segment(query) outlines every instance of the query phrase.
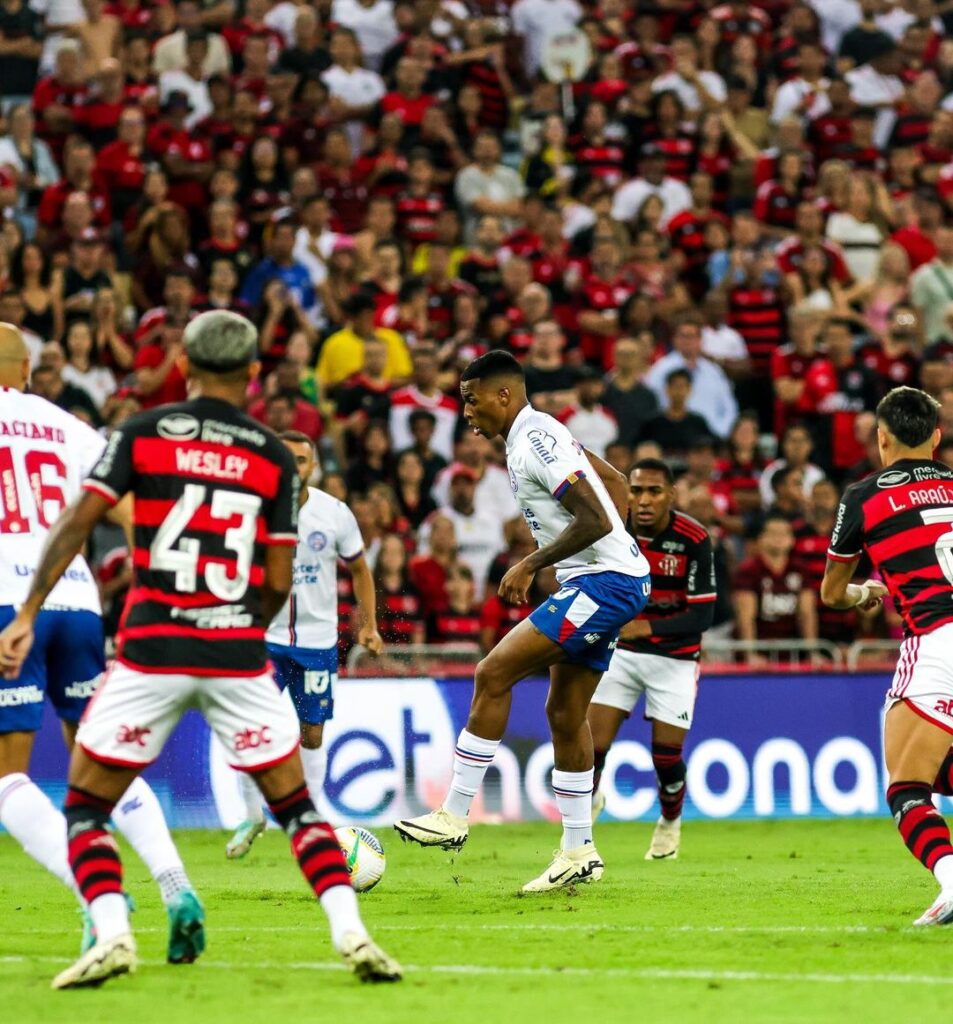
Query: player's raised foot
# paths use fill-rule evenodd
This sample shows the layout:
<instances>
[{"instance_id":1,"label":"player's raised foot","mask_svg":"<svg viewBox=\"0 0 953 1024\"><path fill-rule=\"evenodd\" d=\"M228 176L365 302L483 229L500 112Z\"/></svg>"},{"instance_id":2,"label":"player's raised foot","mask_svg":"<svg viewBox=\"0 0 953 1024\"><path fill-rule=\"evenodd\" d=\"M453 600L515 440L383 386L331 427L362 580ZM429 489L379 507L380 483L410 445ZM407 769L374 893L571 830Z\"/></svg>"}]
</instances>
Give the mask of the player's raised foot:
<instances>
[{"instance_id":1,"label":"player's raised foot","mask_svg":"<svg viewBox=\"0 0 953 1024\"><path fill-rule=\"evenodd\" d=\"M137 964L136 946L131 933L125 933L112 939L95 945L78 959L73 965L63 971L54 978L51 985L52 989L60 989L90 986L98 986L110 978L135 971Z\"/></svg>"},{"instance_id":2,"label":"player's raised foot","mask_svg":"<svg viewBox=\"0 0 953 1024\"><path fill-rule=\"evenodd\" d=\"M190 889L177 894L167 906L170 925L167 961L173 964L193 963L205 949L205 935L204 931L205 915L204 909L196 893Z\"/></svg>"},{"instance_id":3,"label":"player's raised foot","mask_svg":"<svg viewBox=\"0 0 953 1024\"><path fill-rule=\"evenodd\" d=\"M953 922L953 890L945 890L940 892L936 899L923 915L914 922L915 926L945 925Z\"/></svg>"},{"instance_id":4,"label":"player's raised foot","mask_svg":"<svg viewBox=\"0 0 953 1024\"><path fill-rule=\"evenodd\" d=\"M681 818L671 821L660 818L655 829L650 846L645 855L644 860L677 859L680 843Z\"/></svg>"},{"instance_id":5,"label":"player's raised foot","mask_svg":"<svg viewBox=\"0 0 953 1024\"><path fill-rule=\"evenodd\" d=\"M455 815L441 807L432 812L418 817L397 821L393 826L403 841L410 841L426 847L433 846L448 850L461 850L468 837L468 822L466 818Z\"/></svg>"},{"instance_id":6,"label":"player's raised foot","mask_svg":"<svg viewBox=\"0 0 953 1024\"><path fill-rule=\"evenodd\" d=\"M594 824L598 819L606 805L606 798L604 794L601 790L597 790L593 793L592 802L592 820Z\"/></svg>"},{"instance_id":7,"label":"player's raised foot","mask_svg":"<svg viewBox=\"0 0 953 1024\"><path fill-rule=\"evenodd\" d=\"M238 827L233 836L226 845L226 858L231 859L239 859L244 857L250 850L254 842L265 830L266 824L264 820L255 821L245 820Z\"/></svg>"},{"instance_id":8,"label":"player's raised foot","mask_svg":"<svg viewBox=\"0 0 953 1024\"><path fill-rule=\"evenodd\" d=\"M362 982L395 982L401 980L403 971L399 963L382 950L369 936L349 931L343 938L339 951L346 964Z\"/></svg>"},{"instance_id":9,"label":"player's raised foot","mask_svg":"<svg viewBox=\"0 0 953 1024\"><path fill-rule=\"evenodd\" d=\"M593 844L589 843L577 849L555 851L553 862L539 877L525 884L521 890L525 893L535 893L544 892L576 884L586 883L600 880L604 872L604 863Z\"/></svg>"}]
</instances>

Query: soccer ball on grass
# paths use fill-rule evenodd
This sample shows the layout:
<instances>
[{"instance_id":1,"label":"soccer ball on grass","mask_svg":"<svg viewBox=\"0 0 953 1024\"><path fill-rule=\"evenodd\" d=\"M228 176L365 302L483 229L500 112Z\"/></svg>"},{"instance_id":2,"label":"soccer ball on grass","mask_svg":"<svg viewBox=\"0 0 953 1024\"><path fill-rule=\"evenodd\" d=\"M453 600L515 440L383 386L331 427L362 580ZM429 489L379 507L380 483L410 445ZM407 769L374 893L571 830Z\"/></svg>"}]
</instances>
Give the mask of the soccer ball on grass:
<instances>
[{"instance_id":1,"label":"soccer ball on grass","mask_svg":"<svg viewBox=\"0 0 953 1024\"><path fill-rule=\"evenodd\" d=\"M364 828L352 826L345 826L335 829L335 834L344 854L352 886L357 892L368 892L379 882L385 871L386 861L382 844L373 834Z\"/></svg>"}]
</instances>

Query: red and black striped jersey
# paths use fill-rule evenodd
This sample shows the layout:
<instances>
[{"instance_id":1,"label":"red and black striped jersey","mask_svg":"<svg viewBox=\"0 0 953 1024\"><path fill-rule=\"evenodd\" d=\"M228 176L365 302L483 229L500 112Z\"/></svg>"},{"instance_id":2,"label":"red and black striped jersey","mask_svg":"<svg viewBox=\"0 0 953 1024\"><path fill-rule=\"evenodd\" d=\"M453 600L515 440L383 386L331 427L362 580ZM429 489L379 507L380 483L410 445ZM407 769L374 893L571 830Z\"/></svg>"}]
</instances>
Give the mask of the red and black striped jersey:
<instances>
[{"instance_id":1,"label":"red and black striped jersey","mask_svg":"<svg viewBox=\"0 0 953 1024\"><path fill-rule=\"evenodd\" d=\"M652 538L634 535L651 568L651 597L639 618L651 622L652 633L648 638L633 640L619 640L618 649L684 660L698 660L700 651L701 633L711 625L716 592L711 540L705 527L692 518L679 512L672 512L667 526Z\"/></svg>"},{"instance_id":2,"label":"red and black striped jersey","mask_svg":"<svg viewBox=\"0 0 953 1024\"><path fill-rule=\"evenodd\" d=\"M222 399L201 398L144 412L111 433L106 450L83 487L115 503L130 492L134 500L134 575L117 636L117 658L141 672L238 676L259 675L267 665L261 608L268 545L296 546L299 481L290 453L273 433Z\"/></svg>"},{"instance_id":3,"label":"red and black striped jersey","mask_svg":"<svg viewBox=\"0 0 953 1024\"><path fill-rule=\"evenodd\" d=\"M865 551L880 574L903 619L908 633L922 635L953 621L953 472L944 464L930 460L902 459L848 487L842 496L827 556L834 561L852 562Z\"/></svg>"},{"instance_id":4,"label":"red and black striped jersey","mask_svg":"<svg viewBox=\"0 0 953 1024\"><path fill-rule=\"evenodd\" d=\"M434 613L428 624L428 642L432 644L471 643L480 644L481 616L479 606L467 611L456 611L450 608Z\"/></svg>"}]
</instances>

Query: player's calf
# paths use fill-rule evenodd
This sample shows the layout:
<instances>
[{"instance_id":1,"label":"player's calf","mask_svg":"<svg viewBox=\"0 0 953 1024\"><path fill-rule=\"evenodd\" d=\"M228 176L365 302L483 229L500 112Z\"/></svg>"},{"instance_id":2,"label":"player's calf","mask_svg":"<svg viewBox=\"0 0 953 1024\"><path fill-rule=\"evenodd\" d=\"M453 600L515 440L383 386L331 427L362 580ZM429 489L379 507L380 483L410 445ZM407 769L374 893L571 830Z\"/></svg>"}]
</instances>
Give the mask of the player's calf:
<instances>
[{"instance_id":1,"label":"player's calf","mask_svg":"<svg viewBox=\"0 0 953 1024\"><path fill-rule=\"evenodd\" d=\"M935 877L941 888L940 896L916 924L943 924L953 921L953 845L947 824L932 803L931 787L924 782L900 782L892 784L887 791L887 800L902 838L910 851Z\"/></svg>"},{"instance_id":2,"label":"player's calf","mask_svg":"<svg viewBox=\"0 0 953 1024\"><path fill-rule=\"evenodd\" d=\"M687 771L683 756L683 744L664 743L652 743L652 758L658 782L658 791L662 818L668 821L675 821L680 818L684 803L686 792L685 782Z\"/></svg>"}]
</instances>

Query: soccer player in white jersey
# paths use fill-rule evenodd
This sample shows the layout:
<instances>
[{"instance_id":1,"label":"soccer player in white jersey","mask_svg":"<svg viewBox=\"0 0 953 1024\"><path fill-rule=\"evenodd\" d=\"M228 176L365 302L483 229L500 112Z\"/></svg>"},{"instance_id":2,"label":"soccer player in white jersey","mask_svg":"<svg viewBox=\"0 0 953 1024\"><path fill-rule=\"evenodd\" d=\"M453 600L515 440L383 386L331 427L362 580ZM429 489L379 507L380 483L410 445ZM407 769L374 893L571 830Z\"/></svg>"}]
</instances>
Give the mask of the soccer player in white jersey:
<instances>
[{"instance_id":1,"label":"soccer player in white jersey","mask_svg":"<svg viewBox=\"0 0 953 1024\"><path fill-rule=\"evenodd\" d=\"M66 819L27 775L35 735L41 726L44 696L50 699L60 717L65 741L72 748L79 720L105 667L100 598L86 559L78 555L51 593L37 619L37 642L16 678L0 680L0 821L26 852L80 896L67 858ZM48 530L65 506L79 497L81 482L101 455L106 443L93 429L43 398L24 393L30 372L30 355L19 331L11 325L0 324L0 630L9 623L27 594ZM154 792L141 777L131 784L112 815L114 822L146 864L159 885L170 919L169 962L193 962L204 947L204 911L189 881ZM88 915L84 915L84 951L95 939ZM125 508L117 518L123 523Z\"/></svg>"},{"instance_id":2,"label":"soccer player in white jersey","mask_svg":"<svg viewBox=\"0 0 953 1024\"><path fill-rule=\"evenodd\" d=\"M549 669L551 683L546 708L554 745L553 787L563 826L562 845L550 867L523 887L523 892L539 892L602 878L604 866L592 840L593 744L585 715L594 691L608 665L620 627L640 613L650 593L649 566L621 519L627 503L626 478L585 450L557 420L532 408L527 399L522 367L510 354L496 349L470 363L460 380L467 425L488 437L504 437L511 487L539 548L507 571L500 584L499 595L512 603L524 604L536 572L554 564L560 589L513 630L478 664L468 724L458 738L450 789L442 806L432 813L394 823L402 838L424 845L459 850L468 838L467 813L505 732L514 685L523 678Z\"/></svg>"},{"instance_id":3,"label":"soccer player in white jersey","mask_svg":"<svg viewBox=\"0 0 953 1024\"><path fill-rule=\"evenodd\" d=\"M365 558L363 540L357 521L345 504L308 484L314 475L317 463L313 442L303 433L290 430L279 435L293 455L302 484L299 502L298 541L294 559L292 593L266 632L266 644L278 685L289 690L301 725L301 758L308 789L316 801L323 787L327 752L322 748L324 723L333 717L333 694L338 668L337 562L341 558L348 566L361 619L356 641L376 655L383 651L383 641L376 627L376 599L372 574ZM253 779L243 773L239 775L247 815L225 848L229 859L242 858L265 827L261 794Z\"/></svg>"}]
</instances>

